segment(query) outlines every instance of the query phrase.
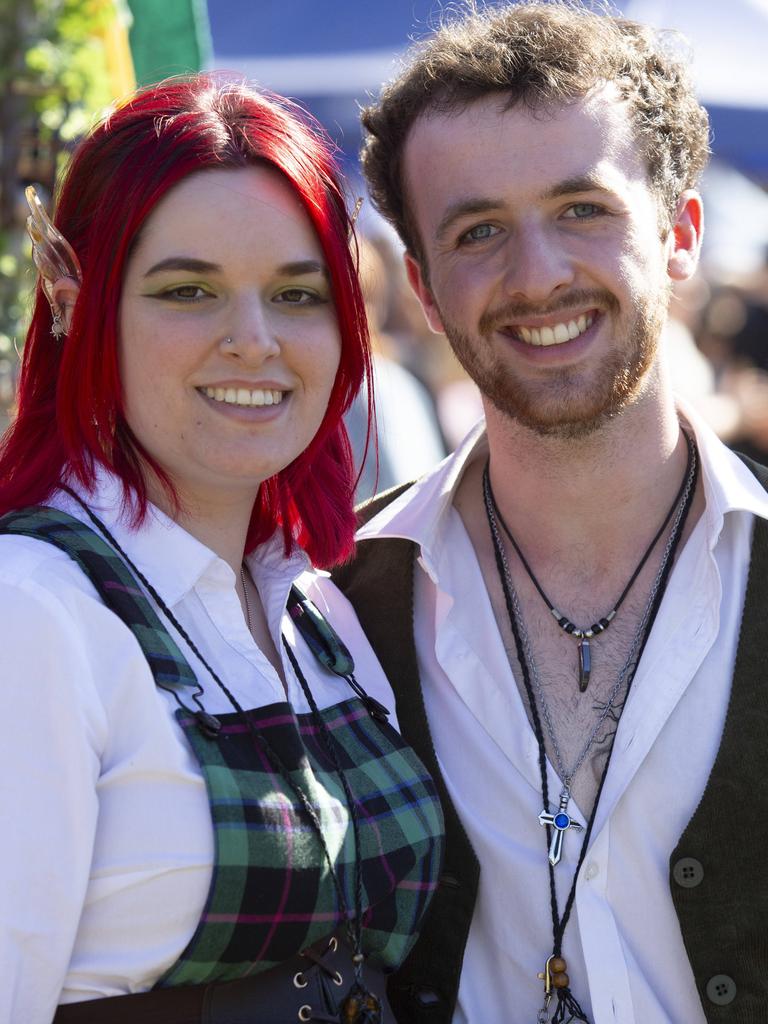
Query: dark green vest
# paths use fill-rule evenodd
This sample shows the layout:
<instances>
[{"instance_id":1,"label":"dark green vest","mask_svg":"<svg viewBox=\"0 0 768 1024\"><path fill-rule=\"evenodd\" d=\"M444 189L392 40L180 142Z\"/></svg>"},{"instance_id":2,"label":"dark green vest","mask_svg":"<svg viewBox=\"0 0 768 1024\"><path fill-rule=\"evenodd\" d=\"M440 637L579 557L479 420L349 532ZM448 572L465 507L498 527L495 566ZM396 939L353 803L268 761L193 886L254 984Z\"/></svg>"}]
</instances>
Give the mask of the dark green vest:
<instances>
[{"instance_id":1,"label":"dark green vest","mask_svg":"<svg viewBox=\"0 0 768 1024\"><path fill-rule=\"evenodd\" d=\"M670 888L707 1022L768 1023L768 669L768 522L756 518L746 596L729 705L720 747L702 800L670 857ZM415 544L407 540L383 538L359 543L355 561L333 573L336 581L349 597L395 691L401 732L434 777L443 804L447 835L444 872L414 950L389 983L389 998L401 1024L451 1024L457 996L461 967L478 888L479 864L440 775L423 701L412 630ZM401 493L404 487L386 493L364 507L363 518L368 520ZM768 469L748 462L760 482L768 489ZM659 797L674 799L671 788Z\"/></svg>"}]
</instances>

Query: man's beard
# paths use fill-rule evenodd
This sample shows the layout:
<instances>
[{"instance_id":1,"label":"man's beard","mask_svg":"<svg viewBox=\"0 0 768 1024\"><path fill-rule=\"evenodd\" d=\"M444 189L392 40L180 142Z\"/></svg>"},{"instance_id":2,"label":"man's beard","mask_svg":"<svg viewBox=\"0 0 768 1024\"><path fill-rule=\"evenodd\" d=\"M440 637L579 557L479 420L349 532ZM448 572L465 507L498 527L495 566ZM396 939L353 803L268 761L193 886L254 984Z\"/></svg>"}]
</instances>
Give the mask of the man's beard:
<instances>
[{"instance_id":1,"label":"man's beard","mask_svg":"<svg viewBox=\"0 0 768 1024\"><path fill-rule=\"evenodd\" d=\"M442 316L443 327L456 357L483 394L501 413L539 435L578 439L591 434L633 402L642 391L646 376L656 357L660 336L666 319L669 291L652 298L647 297L630 325L621 321L617 299L607 291L575 291L545 310L511 304L481 317L478 334L472 337ZM610 316L617 336L598 369L585 376L579 366L542 368L538 373L515 371L515 352L500 355L493 347L504 343L492 340L493 331L513 321L525 321L526 316L597 306L604 321ZM597 329L605 330L609 325L604 322Z\"/></svg>"}]
</instances>

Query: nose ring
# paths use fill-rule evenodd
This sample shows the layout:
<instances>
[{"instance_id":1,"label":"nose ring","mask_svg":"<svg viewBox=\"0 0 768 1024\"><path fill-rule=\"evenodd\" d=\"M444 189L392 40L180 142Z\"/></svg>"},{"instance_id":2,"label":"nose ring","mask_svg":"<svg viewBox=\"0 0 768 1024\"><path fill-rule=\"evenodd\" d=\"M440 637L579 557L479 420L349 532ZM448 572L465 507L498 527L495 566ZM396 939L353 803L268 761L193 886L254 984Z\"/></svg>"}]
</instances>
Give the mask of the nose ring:
<instances>
[{"instance_id":1,"label":"nose ring","mask_svg":"<svg viewBox=\"0 0 768 1024\"><path fill-rule=\"evenodd\" d=\"M226 345L230 345L233 344L233 338L230 336L226 336L223 340L222 344L226 346Z\"/></svg>"}]
</instances>

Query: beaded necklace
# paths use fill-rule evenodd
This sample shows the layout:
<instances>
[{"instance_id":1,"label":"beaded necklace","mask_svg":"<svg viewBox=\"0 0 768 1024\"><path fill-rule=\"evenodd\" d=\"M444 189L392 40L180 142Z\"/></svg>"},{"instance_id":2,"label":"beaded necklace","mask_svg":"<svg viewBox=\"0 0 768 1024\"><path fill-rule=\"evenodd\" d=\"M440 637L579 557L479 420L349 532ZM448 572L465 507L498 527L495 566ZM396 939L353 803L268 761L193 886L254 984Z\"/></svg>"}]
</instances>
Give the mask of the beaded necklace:
<instances>
[{"instance_id":1,"label":"beaded necklace","mask_svg":"<svg viewBox=\"0 0 768 1024\"><path fill-rule=\"evenodd\" d=\"M505 520L498 508L489 482L489 489L495 514L530 579L560 628L579 642L577 643L579 672L578 683L580 692L585 692L589 684L592 667L592 652L590 640L608 629L669 523L675 510L681 501L691 469L692 450L689 444L688 465L679 489L663 521L645 551L620 595L609 612L587 627L578 627L554 606L535 575Z\"/></svg>"},{"instance_id":2,"label":"beaded necklace","mask_svg":"<svg viewBox=\"0 0 768 1024\"><path fill-rule=\"evenodd\" d=\"M537 1024L567 1024L574 1021L590 1022L571 991L566 962L562 956L562 943L575 898L577 881L587 850L613 750L611 742L586 828L571 818L567 811L573 777L582 765L607 715L618 710L613 704L625 680L627 697L664 593L695 493L698 471L698 460L694 440L685 434L689 455L685 479L676 499L678 512L627 659L599 717L570 773L564 770L550 712L545 700L519 602L512 580L498 525L498 513L490 486L489 464L485 467L483 478L483 498L499 577L537 741L543 809L538 821L546 830L553 937L553 950L538 978L544 982L544 1002L537 1016ZM571 828L584 833L575 871L562 914L558 910L554 868L560 860L564 833ZM550 814L545 745L539 706L542 710L556 757L558 771L563 782L559 811ZM558 1005L551 1019L548 1011L554 994Z\"/></svg>"}]
</instances>

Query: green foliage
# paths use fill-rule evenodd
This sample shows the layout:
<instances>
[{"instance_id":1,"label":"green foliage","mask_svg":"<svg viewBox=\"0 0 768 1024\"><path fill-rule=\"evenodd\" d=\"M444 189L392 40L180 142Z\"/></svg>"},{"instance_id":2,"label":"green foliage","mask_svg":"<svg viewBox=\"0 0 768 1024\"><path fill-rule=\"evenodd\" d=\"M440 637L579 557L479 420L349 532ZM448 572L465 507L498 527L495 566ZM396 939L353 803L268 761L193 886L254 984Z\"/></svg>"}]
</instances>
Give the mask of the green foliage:
<instances>
[{"instance_id":1,"label":"green foliage","mask_svg":"<svg viewBox=\"0 0 768 1024\"><path fill-rule=\"evenodd\" d=\"M8 390L3 384L3 365L23 341L36 277L24 225L23 185L35 180L50 189L55 171L60 171L72 142L82 135L111 101L109 73L100 34L114 15L113 0L0 0L0 408Z\"/></svg>"},{"instance_id":2,"label":"green foliage","mask_svg":"<svg viewBox=\"0 0 768 1024\"><path fill-rule=\"evenodd\" d=\"M70 141L86 131L94 115L106 107L111 99L105 53L97 34L106 24L113 13L111 5L97 0L34 0L34 6L46 13L50 36L32 40L25 57L26 67L42 93L34 99L34 105L46 130L59 133L62 140Z\"/></svg>"}]
</instances>

